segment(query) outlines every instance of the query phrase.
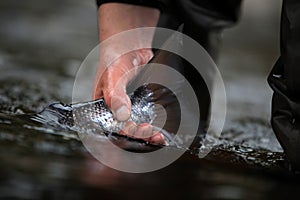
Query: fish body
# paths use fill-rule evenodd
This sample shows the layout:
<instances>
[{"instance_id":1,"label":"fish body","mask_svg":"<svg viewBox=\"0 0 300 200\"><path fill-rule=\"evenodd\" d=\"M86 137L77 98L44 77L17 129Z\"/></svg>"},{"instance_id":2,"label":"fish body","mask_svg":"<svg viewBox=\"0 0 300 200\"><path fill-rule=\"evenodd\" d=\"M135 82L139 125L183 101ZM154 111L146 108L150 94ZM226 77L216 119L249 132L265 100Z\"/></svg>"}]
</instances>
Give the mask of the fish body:
<instances>
[{"instance_id":1,"label":"fish body","mask_svg":"<svg viewBox=\"0 0 300 200\"><path fill-rule=\"evenodd\" d=\"M92 124L100 130L106 133L114 132L118 132L122 129L126 122L121 122L116 119L103 98L97 100L81 103L71 104L71 105L60 103L55 103L51 104L38 114L41 117L48 117L48 123L52 121L53 122L70 127L76 126L83 127L85 123ZM130 119L127 121L132 121L137 124L144 123L151 123L154 119L156 115L154 111L153 92L145 85L140 87L131 94L130 97L132 105L132 113Z\"/></svg>"},{"instance_id":2,"label":"fish body","mask_svg":"<svg viewBox=\"0 0 300 200\"><path fill-rule=\"evenodd\" d=\"M130 119L124 122L121 122L116 119L103 98L93 101L68 105L61 103L55 103L51 104L34 117L35 120L49 125L64 127L82 133L87 133L122 136L118 134L129 120L136 123L136 124L147 123L151 124L157 116L155 108L155 96L153 90L149 89L148 85L143 85L137 89L131 94L129 95L132 105L132 113ZM167 143L172 144L171 134L160 128L154 126L154 129L160 130L165 137ZM135 139L141 141L141 139Z\"/></svg>"}]
</instances>

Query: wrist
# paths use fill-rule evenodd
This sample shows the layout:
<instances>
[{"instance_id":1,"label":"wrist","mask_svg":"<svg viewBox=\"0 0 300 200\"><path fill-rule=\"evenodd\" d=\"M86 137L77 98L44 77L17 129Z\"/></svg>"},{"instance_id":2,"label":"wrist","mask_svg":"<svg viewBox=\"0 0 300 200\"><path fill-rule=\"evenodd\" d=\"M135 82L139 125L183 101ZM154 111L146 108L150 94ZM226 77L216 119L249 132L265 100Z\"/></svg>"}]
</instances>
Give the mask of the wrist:
<instances>
[{"instance_id":1,"label":"wrist","mask_svg":"<svg viewBox=\"0 0 300 200\"><path fill-rule=\"evenodd\" d=\"M128 30L136 28L145 27L156 27L160 13L158 9L147 7L133 5L118 3L107 3L100 6L99 11L99 26L100 42L106 39L115 34Z\"/></svg>"}]
</instances>

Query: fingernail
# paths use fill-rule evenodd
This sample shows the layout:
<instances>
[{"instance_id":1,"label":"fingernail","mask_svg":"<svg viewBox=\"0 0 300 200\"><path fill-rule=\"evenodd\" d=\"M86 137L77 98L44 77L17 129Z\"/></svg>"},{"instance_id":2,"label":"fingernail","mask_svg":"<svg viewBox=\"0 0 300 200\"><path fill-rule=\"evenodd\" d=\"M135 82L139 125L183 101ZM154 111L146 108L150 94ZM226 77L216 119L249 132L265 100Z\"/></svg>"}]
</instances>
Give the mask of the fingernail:
<instances>
[{"instance_id":1,"label":"fingernail","mask_svg":"<svg viewBox=\"0 0 300 200\"><path fill-rule=\"evenodd\" d=\"M150 143L158 144L167 145L167 143L164 138L164 136L160 133L159 132L155 133L152 137L151 136Z\"/></svg>"},{"instance_id":2,"label":"fingernail","mask_svg":"<svg viewBox=\"0 0 300 200\"><path fill-rule=\"evenodd\" d=\"M130 115L130 112L126 106L121 106L116 112L116 116L117 120L121 121L125 121L129 119Z\"/></svg>"}]
</instances>

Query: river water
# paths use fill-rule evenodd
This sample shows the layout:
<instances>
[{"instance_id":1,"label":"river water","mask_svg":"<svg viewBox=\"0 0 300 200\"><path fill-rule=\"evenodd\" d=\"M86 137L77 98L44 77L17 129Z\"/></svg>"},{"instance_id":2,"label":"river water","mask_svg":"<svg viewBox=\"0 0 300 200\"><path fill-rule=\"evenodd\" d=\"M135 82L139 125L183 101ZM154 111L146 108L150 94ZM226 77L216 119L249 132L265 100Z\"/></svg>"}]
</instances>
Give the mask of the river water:
<instances>
[{"instance_id":1,"label":"river water","mask_svg":"<svg viewBox=\"0 0 300 200\"><path fill-rule=\"evenodd\" d=\"M219 142L209 155L202 159L188 153L166 168L153 172L142 174L129 174L110 169L93 158L83 146L76 133L58 128L45 127L31 120L27 115L38 112L51 103L58 102L70 103L75 74L85 56L98 43L97 28L97 12L94 1L64 0L25 1L5 0L0 2L0 148L0 199L106 199L135 198L154 199L158 198L179 199L279 199L291 197L299 194L300 184L298 173L291 171L280 146L272 132L269 121L271 91L268 87L265 79L278 55L278 35L280 3L274 3L269 0L262 3L258 0L245 2L241 21L237 26L224 32L219 63L219 68L224 78L228 101L228 109L225 127Z\"/></svg>"}]
</instances>

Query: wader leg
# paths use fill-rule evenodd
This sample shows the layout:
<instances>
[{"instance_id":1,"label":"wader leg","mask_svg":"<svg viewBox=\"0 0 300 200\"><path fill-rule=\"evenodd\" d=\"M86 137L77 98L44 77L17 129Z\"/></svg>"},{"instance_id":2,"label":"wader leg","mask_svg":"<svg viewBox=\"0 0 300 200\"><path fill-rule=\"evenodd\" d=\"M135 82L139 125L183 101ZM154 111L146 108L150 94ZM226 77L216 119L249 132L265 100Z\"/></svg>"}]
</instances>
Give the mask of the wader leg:
<instances>
[{"instance_id":1,"label":"wader leg","mask_svg":"<svg viewBox=\"0 0 300 200\"><path fill-rule=\"evenodd\" d=\"M279 141L285 152L288 159L291 163L292 167L300 169L300 1L296 0L284 0L282 5L281 28L281 53L280 57L276 63L269 76L268 81L274 92L272 102L272 112L271 121L272 127Z\"/></svg>"}]
</instances>

